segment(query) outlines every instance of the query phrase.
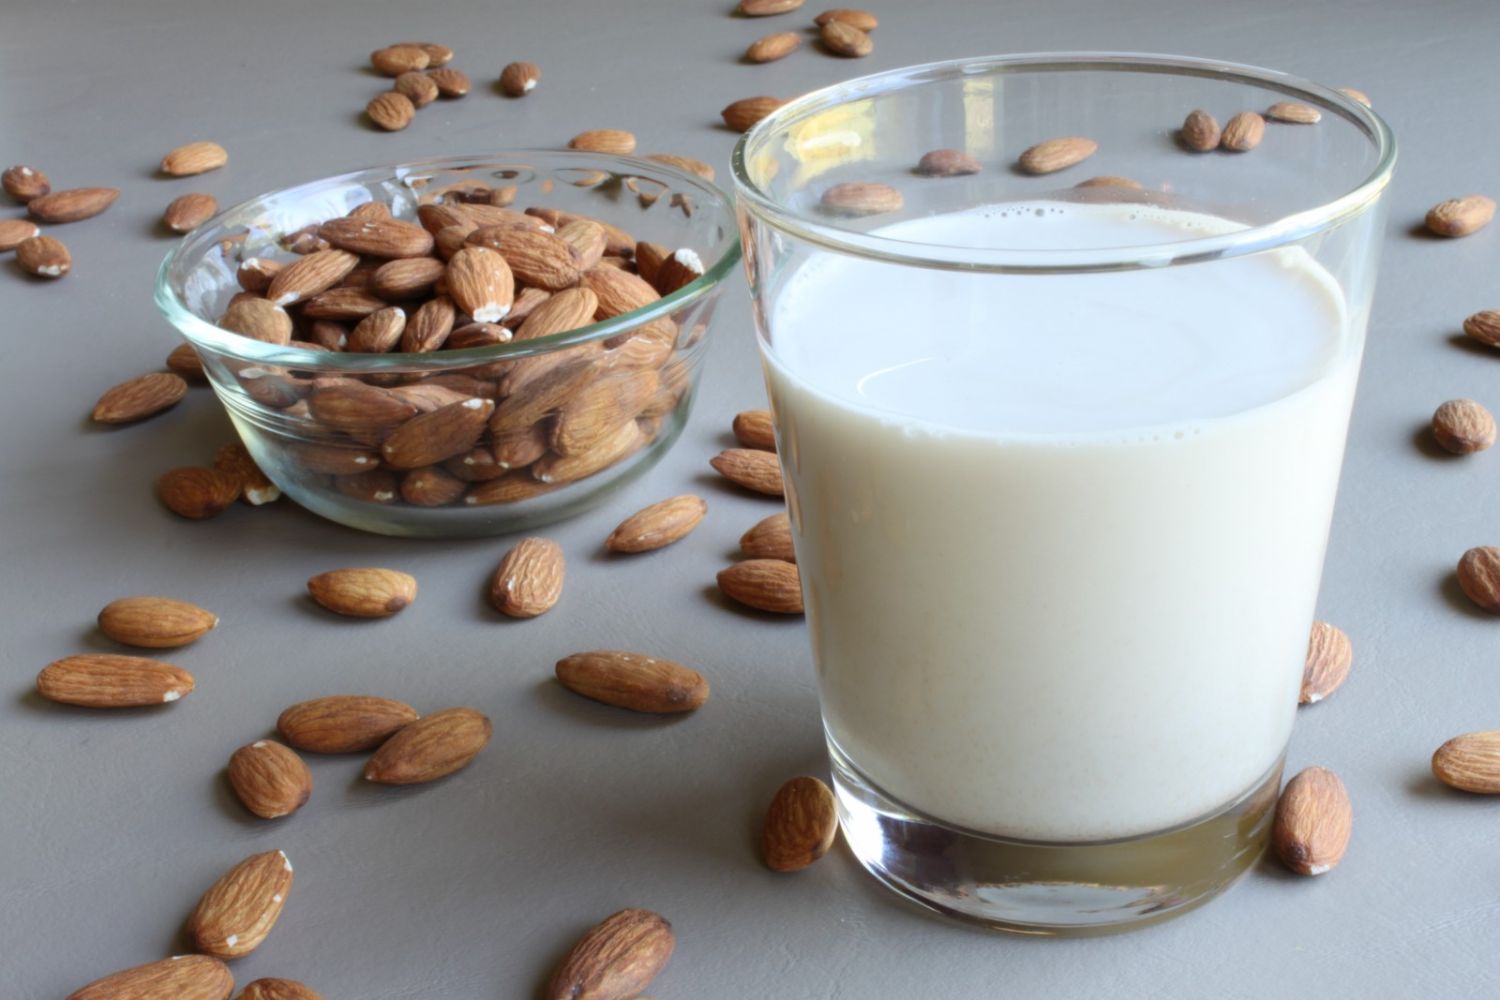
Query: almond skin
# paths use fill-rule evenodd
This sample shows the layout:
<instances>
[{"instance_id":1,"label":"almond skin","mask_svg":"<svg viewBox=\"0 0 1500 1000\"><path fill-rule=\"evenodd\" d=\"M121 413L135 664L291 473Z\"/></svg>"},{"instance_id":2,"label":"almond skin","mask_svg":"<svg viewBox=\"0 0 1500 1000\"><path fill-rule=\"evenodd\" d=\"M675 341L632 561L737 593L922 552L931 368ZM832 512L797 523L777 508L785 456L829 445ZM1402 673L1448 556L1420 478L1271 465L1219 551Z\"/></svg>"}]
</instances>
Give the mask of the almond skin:
<instances>
[{"instance_id":1,"label":"almond skin","mask_svg":"<svg viewBox=\"0 0 1500 1000\"><path fill-rule=\"evenodd\" d=\"M630 1000L639 996L668 963L675 946L675 940L670 923L656 913L640 909L625 909L614 914L587 932L572 948L552 977L545 992L545 1000Z\"/></svg>"},{"instance_id":2,"label":"almond skin","mask_svg":"<svg viewBox=\"0 0 1500 1000\"><path fill-rule=\"evenodd\" d=\"M274 850L247 857L228 871L205 893L188 919L186 929L197 950L221 958L235 958L250 953L263 942L278 920L293 882L292 866L284 852Z\"/></svg>"},{"instance_id":3,"label":"almond skin","mask_svg":"<svg viewBox=\"0 0 1500 1000\"><path fill-rule=\"evenodd\" d=\"M915 171L920 175L930 177L947 177L974 174L980 171L981 165L977 158L960 150L952 149L937 149L924 154L919 161Z\"/></svg>"},{"instance_id":4,"label":"almond skin","mask_svg":"<svg viewBox=\"0 0 1500 1000\"><path fill-rule=\"evenodd\" d=\"M1473 234L1488 225L1495 215L1496 201L1484 195L1469 195L1439 203L1428 212L1425 219L1426 229L1437 235L1452 238L1464 237Z\"/></svg>"},{"instance_id":5,"label":"almond skin","mask_svg":"<svg viewBox=\"0 0 1500 1000\"><path fill-rule=\"evenodd\" d=\"M98 627L108 637L123 644L146 648L174 648L188 645L216 627L219 617L190 603L163 597L142 596L121 598L106 605L98 614Z\"/></svg>"},{"instance_id":6,"label":"almond skin","mask_svg":"<svg viewBox=\"0 0 1500 1000\"><path fill-rule=\"evenodd\" d=\"M398 730L420 717L415 709L402 702L377 697L356 695L336 695L301 702L283 711L277 721L277 729L286 742L297 749L318 753L348 753L374 750Z\"/></svg>"},{"instance_id":7,"label":"almond skin","mask_svg":"<svg viewBox=\"0 0 1500 1000\"><path fill-rule=\"evenodd\" d=\"M757 559L770 559L792 562L796 561L788 512L783 511L763 519L742 535L739 541L740 549L746 556Z\"/></svg>"},{"instance_id":8,"label":"almond skin","mask_svg":"<svg viewBox=\"0 0 1500 1000\"><path fill-rule=\"evenodd\" d=\"M180 376L168 373L152 372L129 380L112 387L103 394L95 404L91 416L94 421L106 424L120 424L133 422L158 414L176 405L186 394L187 384Z\"/></svg>"},{"instance_id":9,"label":"almond skin","mask_svg":"<svg viewBox=\"0 0 1500 1000\"><path fill-rule=\"evenodd\" d=\"M501 613L514 618L533 618L550 610L560 598L565 575L565 559L561 548L553 541L539 537L528 537L516 544L502 559L493 577L490 589L490 603Z\"/></svg>"},{"instance_id":10,"label":"almond skin","mask_svg":"<svg viewBox=\"0 0 1500 1000\"><path fill-rule=\"evenodd\" d=\"M1293 124L1314 124L1320 121L1322 116L1320 111L1314 107L1297 102L1283 101L1272 104L1264 114L1265 118L1279 122Z\"/></svg>"},{"instance_id":11,"label":"almond skin","mask_svg":"<svg viewBox=\"0 0 1500 1000\"><path fill-rule=\"evenodd\" d=\"M417 586L415 578L403 572L380 568L346 568L322 573L309 579L307 585L310 596L324 608L345 616L365 618L389 617L404 609L416 598Z\"/></svg>"},{"instance_id":12,"label":"almond skin","mask_svg":"<svg viewBox=\"0 0 1500 1000\"><path fill-rule=\"evenodd\" d=\"M29 220L14 218L0 219L0 252L6 252L17 249L22 243L40 234L39 228Z\"/></svg>"},{"instance_id":13,"label":"almond skin","mask_svg":"<svg viewBox=\"0 0 1500 1000\"><path fill-rule=\"evenodd\" d=\"M1196 152L1206 152L1217 148L1221 140L1222 130L1217 120L1209 112L1196 108L1187 115L1179 133L1180 140L1185 147Z\"/></svg>"},{"instance_id":14,"label":"almond skin","mask_svg":"<svg viewBox=\"0 0 1500 1000\"><path fill-rule=\"evenodd\" d=\"M761 120L786 103L786 100L768 96L758 96L738 100L726 106L721 112L722 119L729 128L737 132L746 132Z\"/></svg>"},{"instance_id":15,"label":"almond skin","mask_svg":"<svg viewBox=\"0 0 1500 1000\"><path fill-rule=\"evenodd\" d=\"M202 955L184 955L161 960L121 971L95 981L70 994L67 1000L156 1000L169 997L173 1000L227 1000L233 990L234 980L228 966L218 959Z\"/></svg>"},{"instance_id":16,"label":"almond skin","mask_svg":"<svg viewBox=\"0 0 1500 1000\"><path fill-rule=\"evenodd\" d=\"M612 552L637 553L658 549L677 541L689 534L702 521L708 506L702 498L694 495L681 495L652 504L627 518L618 525L606 540L606 548Z\"/></svg>"},{"instance_id":17,"label":"almond skin","mask_svg":"<svg viewBox=\"0 0 1500 1000\"><path fill-rule=\"evenodd\" d=\"M235 751L228 764L228 780L236 795L247 809L256 816L267 819L279 818L293 813L307 801L312 791L313 779L306 765L293 750L275 741L258 740Z\"/></svg>"},{"instance_id":18,"label":"almond skin","mask_svg":"<svg viewBox=\"0 0 1500 1000\"><path fill-rule=\"evenodd\" d=\"M211 195L199 192L183 194L172 201L165 210L163 216L163 223L174 232L185 233L195 229L214 216L218 210L217 200Z\"/></svg>"},{"instance_id":19,"label":"almond skin","mask_svg":"<svg viewBox=\"0 0 1500 1000\"><path fill-rule=\"evenodd\" d=\"M701 674L681 664L636 653L619 651L596 651L574 654L558 661L555 668L558 681L574 693L610 705L644 713L677 713L693 711L705 703L710 693L709 683Z\"/></svg>"},{"instance_id":20,"label":"almond skin","mask_svg":"<svg viewBox=\"0 0 1500 1000\"><path fill-rule=\"evenodd\" d=\"M1018 159L1018 166L1025 173L1032 175L1042 175L1054 173L1073 166L1091 157L1099 149L1096 141L1083 137L1060 137L1041 142L1025 150Z\"/></svg>"},{"instance_id":21,"label":"almond skin","mask_svg":"<svg viewBox=\"0 0 1500 1000\"><path fill-rule=\"evenodd\" d=\"M870 54L874 47L873 39L864 31L843 20L830 20L822 25L819 30L820 40L826 50L835 55L847 58L860 58Z\"/></svg>"},{"instance_id":22,"label":"almond skin","mask_svg":"<svg viewBox=\"0 0 1500 1000\"><path fill-rule=\"evenodd\" d=\"M725 595L738 602L761 611L783 614L802 614L804 610L799 571L795 564L775 559L758 558L741 561L719 572L717 579L718 586Z\"/></svg>"},{"instance_id":23,"label":"almond skin","mask_svg":"<svg viewBox=\"0 0 1500 1000\"><path fill-rule=\"evenodd\" d=\"M776 452L773 419L769 409L745 410L735 416L732 423L733 434L742 447Z\"/></svg>"},{"instance_id":24,"label":"almond skin","mask_svg":"<svg viewBox=\"0 0 1500 1000\"><path fill-rule=\"evenodd\" d=\"M161 161L161 171L165 174L176 177L196 175L222 167L228 162L228 155L226 150L218 144L210 141L199 141L180 146L167 153Z\"/></svg>"},{"instance_id":25,"label":"almond skin","mask_svg":"<svg viewBox=\"0 0 1500 1000\"><path fill-rule=\"evenodd\" d=\"M746 61L753 63L766 63L784 58L801 45L800 36L793 32L781 32L758 39L748 47L744 57Z\"/></svg>"},{"instance_id":26,"label":"almond skin","mask_svg":"<svg viewBox=\"0 0 1500 1000\"><path fill-rule=\"evenodd\" d=\"M628 155L634 151L637 143L634 135L628 131L616 129L595 129L580 133L572 138L567 145L571 149L617 155Z\"/></svg>"},{"instance_id":27,"label":"almond skin","mask_svg":"<svg viewBox=\"0 0 1500 1000\"><path fill-rule=\"evenodd\" d=\"M1500 794L1500 731L1485 731L1462 735L1446 741L1433 755L1431 765L1434 776L1444 784L1456 789L1476 794Z\"/></svg>"},{"instance_id":28,"label":"almond skin","mask_svg":"<svg viewBox=\"0 0 1500 1000\"><path fill-rule=\"evenodd\" d=\"M769 807L762 838L762 852L765 862L773 871L790 872L805 868L824 856L832 845L838 829L835 801L832 791L817 777L801 776L789 780L778 790Z\"/></svg>"},{"instance_id":29,"label":"almond skin","mask_svg":"<svg viewBox=\"0 0 1500 1000\"><path fill-rule=\"evenodd\" d=\"M1494 347L1500 347L1500 310L1483 310L1466 318L1463 324L1463 332L1471 338Z\"/></svg>"},{"instance_id":30,"label":"almond skin","mask_svg":"<svg viewBox=\"0 0 1500 1000\"><path fill-rule=\"evenodd\" d=\"M831 215L854 218L899 211L905 203L901 192L887 184L876 182L843 182L828 188L820 197L820 205L823 211Z\"/></svg>"},{"instance_id":31,"label":"almond skin","mask_svg":"<svg viewBox=\"0 0 1500 1000\"><path fill-rule=\"evenodd\" d=\"M450 708L432 714L405 726L382 744L369 761L364 771L364 778L375 783L400 785L426 782L447 776L465 767L489 742L492 733L491 720L473 708Z\"/></svg>"},{"instance_id":32,"label":"almond skin","mask_svg":"<svg viewBox=\"0 0 1500 1000\"><path fill-rule=\"evenodd\" d=\"M1457 569L1457 578L1462 590L1477 605L1490 613L1500 614L1500 548L1492 546L1483 546L1468 549L1460 559Z\"/></svg>"},{"instance_id":33,"label":"almond skin","mask_svg":"<svg viewBox=\"0 0 1500 1000\"><path fill-rule=\"evenodd\" d=\"M43 222L57 224L79 221L102 213L116 200L120 192L118 188L79 188L58 191L33 198L27 202L27 210L35 218Z\"/></svg>"},{"instance_id":34,"label":"almond skin","mask_svg":"<svg viewBox=\"0 0 1500 1000\"><path fill-rule=\"evenodd\" d=\"M86 654L68 657L51 663L38 674L36 685L40 695L56 702L94 708L141 707L173 702L192 692L195 681L190 673L170 664L142 657L111 654Z\"/></svg>"},{"instance_id":35,"label":"almond skin","mask_svg":"<svg viewBox=\"0 0 1500 1000\"><path fill-rule=\"evenodd\" d=\"M1278 859L1289 869L1298 874L1312 876L1324 874L1338 864L1346 851L1352 828L1352 809L1345 786L1335 773L1322 767L1310 767L1300 772L1287 783L1277 803L1271 831L1271 846Z\"/></svg>"},{"instance_id":36,"label":"almond skin","mask_svg":"<svg viewBox=\"0 0 1500 1000\"><path fill-rule=\"evenodd\" d=\"M157 480L158 497L169 510L183 518L201 520L219 515L239 498L241 486L238 478L220 470L191 467L172 469Z\"/></svg>"},{"instance_id":37,"label":"almond skin","mask_svg":"<svg viewBox=\"0 0 1500 1000\"><path fill-rule=\"evenodd\" d=\"M1347 635L1336 626L1320 621L1313 624L1308 647L1299 699L1299 704L1312 704L1322 700L1335 691L1348 676L1353 660L1352 645Z\"/></svg>"},{"instance_id":38,"label":"almond skin","mask_svg":"<svg viewBox=\"0 0 1500 1000\"><path fill-rule=\"evenodd\" d=\"M405 94L395 91L390 91L376 96L366 105L366 116L379 128L386 131L401 131L410 124L415 114L416 106Z\"/></svg>"},{"instance_id":39,"label":"almond skin","mask_svg":"<svg viewBox=\"0 0 1500 1000\"><path fill-rule=\"evenodd\" d=\"M1469 454L1487 449L1495 444L1497 433L1496 420L1484 406L1470 399L1455 399L1442 403L1435 412L1432 419L1432 430L1434 438L1441 447L1454 454Z\"/></svg>"},{"instance_id":40,"label":"almond skin","mask_svg":"<svg viewBox=\"0 0 1500 1000\"><path fill-rule=\"evenodd\" d=\"M303 984L292 980L271 978L262 978L249 983L238 996L237 1000L323 1000L322 995Z\"/></svg>"},{"instance_id":41,"label":"almond skin","mask_svg":"<svg viewBox=\"0 0 1500 1000\"><path fill-rule=\"evenodd\" d=\"M1231 152L1246 152L1258 146L1264 135L1265 121L1262 116L1254 112L1245 111L1238 113L1231 117L1224 127L1220 140L1220 147Z\"/></svg>"},{"instance_id":42,"label":"almond skin","mask_svg":"<svg viewBox=\"0 0 1500 1000\"><path fill-rule=\"evenodd\" d=\"M0 175L0 185L6 193L18 202L25 203L34 198L47 194L51 191L50 181L44 173L28 166L18 164L5 169Z\"/></svg>"},{"instance_id":43,"label":"almond skin","mask_svg":"<svg viewBox=\"0 0 1500 1000\"><path fill-rule=\"evenodd\" d=\"M71 271L72 260L69 250L59 239L46 235L35 235L21 241L15 248L17 265L25 272L35 277L50 279L61 278Z\"/></svg>"},{"instance_id":44,"label":"almond skin","mask_svg":"<svg viewBox=\"0 0 1500 1000\"><path fill-rule=\"evenodd\" d=\"M784 496L784 486L781 467L775 453L752 448L736 448L723 451L709 461L713 468L726 478L740 486L758 493L773 496Z\"/></svg>"},{"instance_id":45,"label":"almond skin","mask_svg":"<svg viewBox=\"0 0 1500 1000\"><path fill-rule=\"evenodd\" d=\"M505 94L512 97L522 97L532 91L539 84L540 70L534 63L519 61L510 63L503 69L499 79L500 87Z\"/></svg>"}]
</instances>

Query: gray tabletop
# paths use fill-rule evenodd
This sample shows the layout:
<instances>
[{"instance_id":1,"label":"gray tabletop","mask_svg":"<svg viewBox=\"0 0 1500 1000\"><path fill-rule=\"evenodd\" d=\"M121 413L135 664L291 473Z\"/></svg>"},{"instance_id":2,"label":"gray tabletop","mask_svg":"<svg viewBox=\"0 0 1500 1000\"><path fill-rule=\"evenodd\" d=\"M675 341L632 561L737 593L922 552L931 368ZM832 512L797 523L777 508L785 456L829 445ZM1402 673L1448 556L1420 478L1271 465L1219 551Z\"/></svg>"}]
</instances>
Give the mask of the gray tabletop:
<instances>
[{"instance_id":1,"label":"gray tabletop","mask_svg":"<svg viewBox=\"0 0 1500 1000\"><path fill-rule=\"evenodd\" d=\"M874 56L845 62L808 49L769 67L736 62L747 42L772 30L800 29L818 8L759 22L728 17L729 0L369 3L3 0L0 4L0 161L38 165L60 186L116 184L124 193L106 216L61 230L74 255L74 274L47 285L0 266L0 321L12 360L0 369L0 546L8 691L0 715L0 994L55 998L104 973L186 949L180 924L203 889L244 854L280 847L297 863L297 881L278 927L235 975L301 978L331 998L532 997L579 932L621 906L651 907L675 923L678 952L650 992L656 997L1045 997L1480 996L1499 987L1500 855L1493 849L1500 804L1445 791L1428 774L1431 750L1457 732L1500 727L1499 623L1465 605L1450 570L1464 548L1498 541L1492 500L1500 455L1441 459L1418 434L1436 403L1461 395L1500 405L1500 358L1455 339L1463 316L1499 304L1500 226L1462 242L1415 239L1409 231L1433 202L1495 185L1500 6L1489 0L1386 0L882 2ZM842 849L797 877L773 875L758 862L755 835L768 796L791 774L826 773L804 626L729 609L711 587L741 532L775 506L724 487L706 468L736 410L763 404L746 294L739 282L725 295L699 403L682 440L654 472L588 515L550 529L572 566L562 604L534 622L503 622L483 604L483 583L509 541L399 541L342 529L285 504L188 524L158 506L151 485L166 467L206 462L230 428L208 390L143 426L101 432L85 416L105 386L158 365L175 338L150 302L154 269L170 245L155 223L167 200L193 187L230 202L308 178L423 155L560 144L585 127L629 127L650 147L711 160L725 180L733 136L715 124L722 105L753 94L793 95L864 72L966 54L1088 48L1179 52L1256 63L1368 91L1403 143L1378 296L1319 611L1353 636L1357 663L1343 691L1300 715L1288 766L1327 765L1343 774L1356 807L1354 839L1343 866L1319 880L1297 880L1264 863L1225 897L1176 922L1107 940L1044 941L986 934L931 918L878 886ZM423 710L473 704L495 720L495 741L464 773L433 786L392 790L359 783L359 758L311 759L317 790L296 816L272 824L249 817L227 791L222 769L233 748L269 732L280 709L301 699L349 689L405 699ZM96 714L44 703L30 689L37 669L66 653L112 649L92 625L107 600L135 593L170 593L219 612L219 630L170 658L198 674L198 692L167 709ZM645 650L696 665L713 679L705 709L675 722L641 718L579 700L548 680L559 655L605 647ZM383 84L363 68L369 50L414 35L452 44L477 87L465 100L428 107L405 133L377 134L357 114ZM406 569L421 581L416 605L384 623L338 621L306 601L303 581L329 567L374 564ZM642 558L605 559L600 541L622 516L647 502L692 489L709 499L708 520L681 545ZM230 167L187 184L152 176L165 149L201 137L226 145ZM540 63L543 83L527 100L506 101L489 85L512 58Z\"/></svg>"}]
</instances>

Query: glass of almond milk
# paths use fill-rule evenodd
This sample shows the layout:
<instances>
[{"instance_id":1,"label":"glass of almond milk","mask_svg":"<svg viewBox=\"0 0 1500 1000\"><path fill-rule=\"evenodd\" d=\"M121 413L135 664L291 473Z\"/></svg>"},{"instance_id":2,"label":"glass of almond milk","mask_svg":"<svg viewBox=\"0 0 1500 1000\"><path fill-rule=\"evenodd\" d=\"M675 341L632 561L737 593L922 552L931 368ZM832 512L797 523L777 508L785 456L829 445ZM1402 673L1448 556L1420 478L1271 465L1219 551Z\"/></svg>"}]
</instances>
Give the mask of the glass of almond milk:
<instances>
[{"instance_id":1,"label":"glass of almond milk","mask_svg":"<svg viewBox=\"0 0 1500 1000\"><path fill-rule=\"evenodd\" d=\"M1294 717L1369 312L1395 142L1380 117L1342 92L1275 72L1203 60L1126 54L1049 54L954 61L883 73L817 92L784 106L746 135L734 154L743 240L805 601L822 713L844 833L863 865L897 891L941 913L1023 933L1078 934L1124 929L1184 912L1224 889L1262 853ZM1189 111L1205 109L1220 123L1282 104L1252 149L1195 151L1180 131ZM1096 146L1082 161L1045 173L1022 151L1062 136L1067 157Z\"/></svg>"}]
</instances>

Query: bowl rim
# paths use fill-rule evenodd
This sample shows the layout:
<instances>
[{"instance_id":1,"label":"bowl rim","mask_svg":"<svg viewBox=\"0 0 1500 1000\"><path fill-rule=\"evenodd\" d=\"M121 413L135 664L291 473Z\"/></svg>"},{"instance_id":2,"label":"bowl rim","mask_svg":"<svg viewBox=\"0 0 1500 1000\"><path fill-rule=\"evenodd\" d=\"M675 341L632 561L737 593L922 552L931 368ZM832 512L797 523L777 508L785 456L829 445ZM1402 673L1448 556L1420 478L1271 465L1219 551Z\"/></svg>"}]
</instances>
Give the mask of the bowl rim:
<instances>
[{"instance_id":1,"label":"bowl rim","mask_svg":"<svg viewBox=\"0 0 1500 1000\"><path fill-rule=\"evenodd\" d=\"M182 238L165 257L157 270L154 298L160 311L194 347L203 347L238 361L341 372L441 371L542 354L625 333L684 308L713 293L743 256L733 197L714 183L673 165L641 157L544 148L520 148L472 154L446 156L369 166L267 191L226 208ZM223 328L200 317L178 295L172 279L177 268L207 245L223 241L222 219L269 199L340 182L353 183L372 174L401 178L401 174L505 164L509 160L540 156L575 160L581 168L600 169L607 164L622 168L610 172L624 175L634 169L649 177L663 173L707 198L715 211L722 215L731 238L717 259L694 281L644 307L554 335L458 350L373 353L320 351L259 341Z\"/></svg>"}]
</instances>

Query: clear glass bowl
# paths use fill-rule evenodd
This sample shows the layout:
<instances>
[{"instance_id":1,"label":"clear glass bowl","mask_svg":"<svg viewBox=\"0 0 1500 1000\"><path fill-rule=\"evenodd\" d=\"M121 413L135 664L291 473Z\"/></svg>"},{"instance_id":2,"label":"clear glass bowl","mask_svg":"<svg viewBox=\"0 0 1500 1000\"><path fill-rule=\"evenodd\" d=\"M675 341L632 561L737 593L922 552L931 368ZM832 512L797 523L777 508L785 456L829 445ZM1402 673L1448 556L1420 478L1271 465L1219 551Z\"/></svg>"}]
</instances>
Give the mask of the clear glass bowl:
<instances>
[{"instance_id":1,"label":"clear glass bowl","mask_svg":"<svg viewBox=\"0 0 1500 1000\"><path fill-rule=\"evenodd\" d=\"M690 411L721 282L741 259L731 200L712 183L657 161L584 152L524 151L427 160L361 170L266 194L231 208L184 239L163 263L156 286L157 305L200 354L206 375L255 460L288 496L317 514L364 531L407 536L485 535L512 531L570 516L649 469L677 439ZM591 218L615 227L610 253L629 257L628 238L697 253L703 275L646 306L552 336L426 353L355 353L267 343L217 326L231 299L243 291L236 277L241 261L253 257L294 262L282 240L304 227L338 217L369 201L385 201L396 218L415 221L419 205L459 199L480 183L485 189L516 188L512 209L541 207ZM354 435L316 416L315 394L352 381L385 389L433 384L483 399L473 407L493 410L481 437L464 451L418 468L392 468L381 445L395 427ZM584 395L619 405L603 442L558 451L557 408ZM578 373L552 410L521 391L527 373L571 369ZM534 443L496 452L496 440L508 434L511 444L529 426Z\"/></svg>"}]
</instances>

